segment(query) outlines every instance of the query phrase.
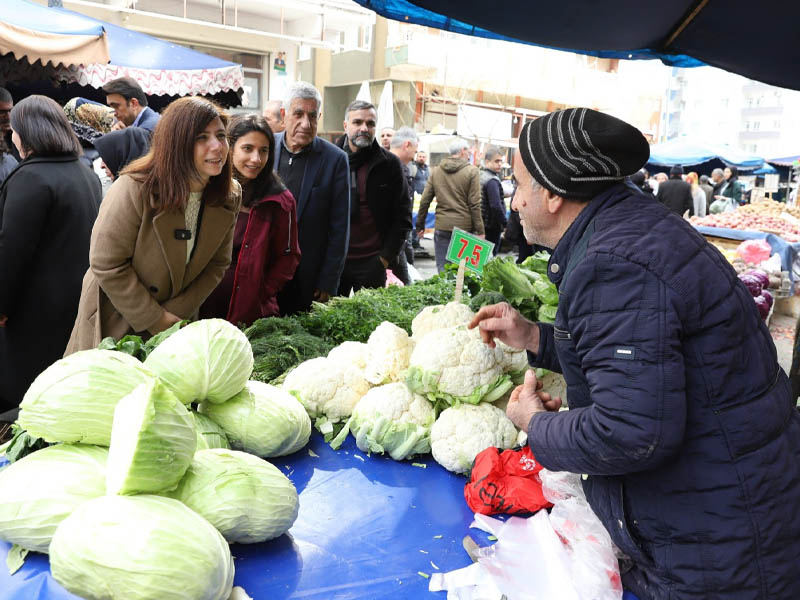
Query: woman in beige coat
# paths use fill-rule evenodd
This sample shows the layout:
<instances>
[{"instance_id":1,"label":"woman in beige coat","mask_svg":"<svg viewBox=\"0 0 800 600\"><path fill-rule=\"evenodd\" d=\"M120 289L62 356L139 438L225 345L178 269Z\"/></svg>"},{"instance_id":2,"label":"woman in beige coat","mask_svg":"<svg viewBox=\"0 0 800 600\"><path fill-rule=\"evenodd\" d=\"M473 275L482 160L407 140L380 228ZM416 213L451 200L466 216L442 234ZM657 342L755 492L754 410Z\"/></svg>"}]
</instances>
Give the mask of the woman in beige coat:
<instances>
[{"instance_id":1,"label":"woman in beige coat","mask_svg":"<svg viewBox=\"0 0 800 600\"><path fill-rule=\"evenodd\" d=\"M168 106L156 128L150 151L125 169L106 194L92 232L89 257L90 266L83 280L78 314L65 354L96 347L103 337L120 338L129 333L156 334L182 319L194 318L201 304L217 285L230 264L234 228L240 204L240 187L232 181L226 134L227 116L211 102L195 97L179 99Z\"/></svg>"}]
</instances>

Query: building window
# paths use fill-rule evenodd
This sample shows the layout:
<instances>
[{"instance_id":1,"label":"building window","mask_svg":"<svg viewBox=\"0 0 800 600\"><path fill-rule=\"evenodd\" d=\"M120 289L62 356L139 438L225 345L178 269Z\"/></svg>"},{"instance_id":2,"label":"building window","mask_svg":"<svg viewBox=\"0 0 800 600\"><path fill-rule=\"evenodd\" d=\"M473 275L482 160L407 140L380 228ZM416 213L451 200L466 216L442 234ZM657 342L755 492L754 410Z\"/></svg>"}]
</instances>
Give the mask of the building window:
<instances>
[{"instance_id":1,"label":"building window","mask_svg":"<svg viewBox=\"0 0 800 600\"><path fill-rule=\"evenodd\" d=\"M752 130L754 131L758 131L760 127L760 122L758 121L754 121L752 124Z\"/></svg>"}]
</instances>

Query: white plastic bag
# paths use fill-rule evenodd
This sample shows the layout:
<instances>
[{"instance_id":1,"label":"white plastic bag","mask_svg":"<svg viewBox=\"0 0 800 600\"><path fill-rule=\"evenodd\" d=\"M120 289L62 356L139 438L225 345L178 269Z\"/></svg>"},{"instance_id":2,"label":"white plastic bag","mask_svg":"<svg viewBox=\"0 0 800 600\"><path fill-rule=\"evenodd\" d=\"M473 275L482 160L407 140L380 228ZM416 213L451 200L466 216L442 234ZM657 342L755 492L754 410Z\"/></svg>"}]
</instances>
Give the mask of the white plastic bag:
<instances>
[{"instance_id":1,"label":"white plastic bag","mask_svg":"<svg viewBox=\"0 0 800 600\"><path fill-rule=\"evenodd\" d=\"M609 534L586 500L579 475L565 472L551 472L544 469L540 472L544 497L554 504L550 517L553 528L564 541L569 560L573 582L581 599L604 600L617 600L622 597L622 589L617 552L614 547Z\"/></svg>"}]
</instances>

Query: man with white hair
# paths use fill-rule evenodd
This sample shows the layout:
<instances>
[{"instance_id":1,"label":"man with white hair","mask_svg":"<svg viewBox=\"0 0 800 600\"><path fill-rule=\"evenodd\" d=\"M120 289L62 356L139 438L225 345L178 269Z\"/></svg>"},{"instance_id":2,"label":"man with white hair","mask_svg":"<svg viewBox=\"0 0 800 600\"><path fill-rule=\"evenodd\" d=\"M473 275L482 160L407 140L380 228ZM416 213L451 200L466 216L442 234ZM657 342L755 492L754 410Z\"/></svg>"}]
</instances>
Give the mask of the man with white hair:
<instances>
[{"instance_id":1,"label":"man with white hair","mask_svg":"<svg viewBox=\"0 0 800 600\"><path fill-rule=\"evenodd\" d=\"M423 192L418 213L416 227L419 237L423 234L429 206L435 196L437 203L434 232L434 246L437 270L442 273L445 264L447 251L453 231L456 227L484 238L484 226L481 213L481 201L480 178L478 168L468 163L469 146L464 140L458 139L450 145L450 153L432 173Z\"/></svg>"},{"instance_id":2,"label":"man with white hair","mask_svg":"<svg viewBox=\"0 0 800 600\"><path fill-rule=\"evenodd\" d=\"M278 296L279 304L282 314L289 314L308 309L313 300L324 302L337 293L349 243L350 200L349 167L346 152L316 135L321 112L321 96L314 86L305 82L295 82L288 91L281 112L286 131L275 135L276 150L274 168L297 201L298 236L302 257L293 278Z\"/></svg>"},{"instance_id":3,"label":"man with white hair","mask_svg":"<svg viewBox=\"0 0 800 600\"><path fill-rule=\"evenodd\" d=\"M397 130L391 141L390 150L400 161L403 167L403 173L408 185L409 207L409 217L413 213L414 181L411 169L413 160L418 150L419 140L417 134L412 128L405 126ZM391 267L393 271L404 283L410 282L408 275L408 269L404 267L404 259L407 264L414 264L413 242L415 238L412 231L408 231L407 239L398 261L398 269Z\"/></svg>"}]
</instances>

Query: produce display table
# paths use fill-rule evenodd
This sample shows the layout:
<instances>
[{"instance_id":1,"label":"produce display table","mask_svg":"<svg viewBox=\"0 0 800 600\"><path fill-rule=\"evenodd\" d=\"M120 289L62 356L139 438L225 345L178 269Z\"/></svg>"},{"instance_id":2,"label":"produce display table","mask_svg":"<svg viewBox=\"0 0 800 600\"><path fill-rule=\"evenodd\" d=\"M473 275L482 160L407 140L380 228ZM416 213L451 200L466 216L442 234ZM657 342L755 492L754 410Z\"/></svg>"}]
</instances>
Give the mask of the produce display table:
<instances>
[{"instance_id":1,"label":"produce display table","mask_svg":"<svg viewBox=\"0 0 800 600\"><path fill-rule=\"evenodd\" d=\"M299 516L287 535L261 544L231 546L236 571L234 584L244 588L254 600L301 598L309 600L353 600L446 598L446 592L432 593L428 591L428 580L418 572L429 574L438 571L431 563L444 572L467 566L471 561L462 546L462 538L469 533L481 546L490 544L486 533L468 528L474 518L463 497L464 478L447 472L429 456L418 461L425 469L379 456L368 457L358 450L351 436L338 451L333 451L315 431L310 444L298 453L271 461L292 480L300 494ZM10 545L0 541L0 600L77 600L51 578L47 556L30 552L23 567L10 577L4 561ZM627 593L624 600L637 600Z\"/></svg>"},{"instance_id":2,"label":"produce display table","mask_svg":"<svg viewBox=\"0 0 800 600\"><path fill-rule=\"evenodd\" d=\"M789 272L793 282L796 279L792 268L800 252L800 242L789 242L775 234L756 231L740 230L702 226L694 226L704 236L717 237L741 241L752 239L765 239L770 245L774 253L778 253L781 259L782 270Z\"/></svg>"}]
</instances>

